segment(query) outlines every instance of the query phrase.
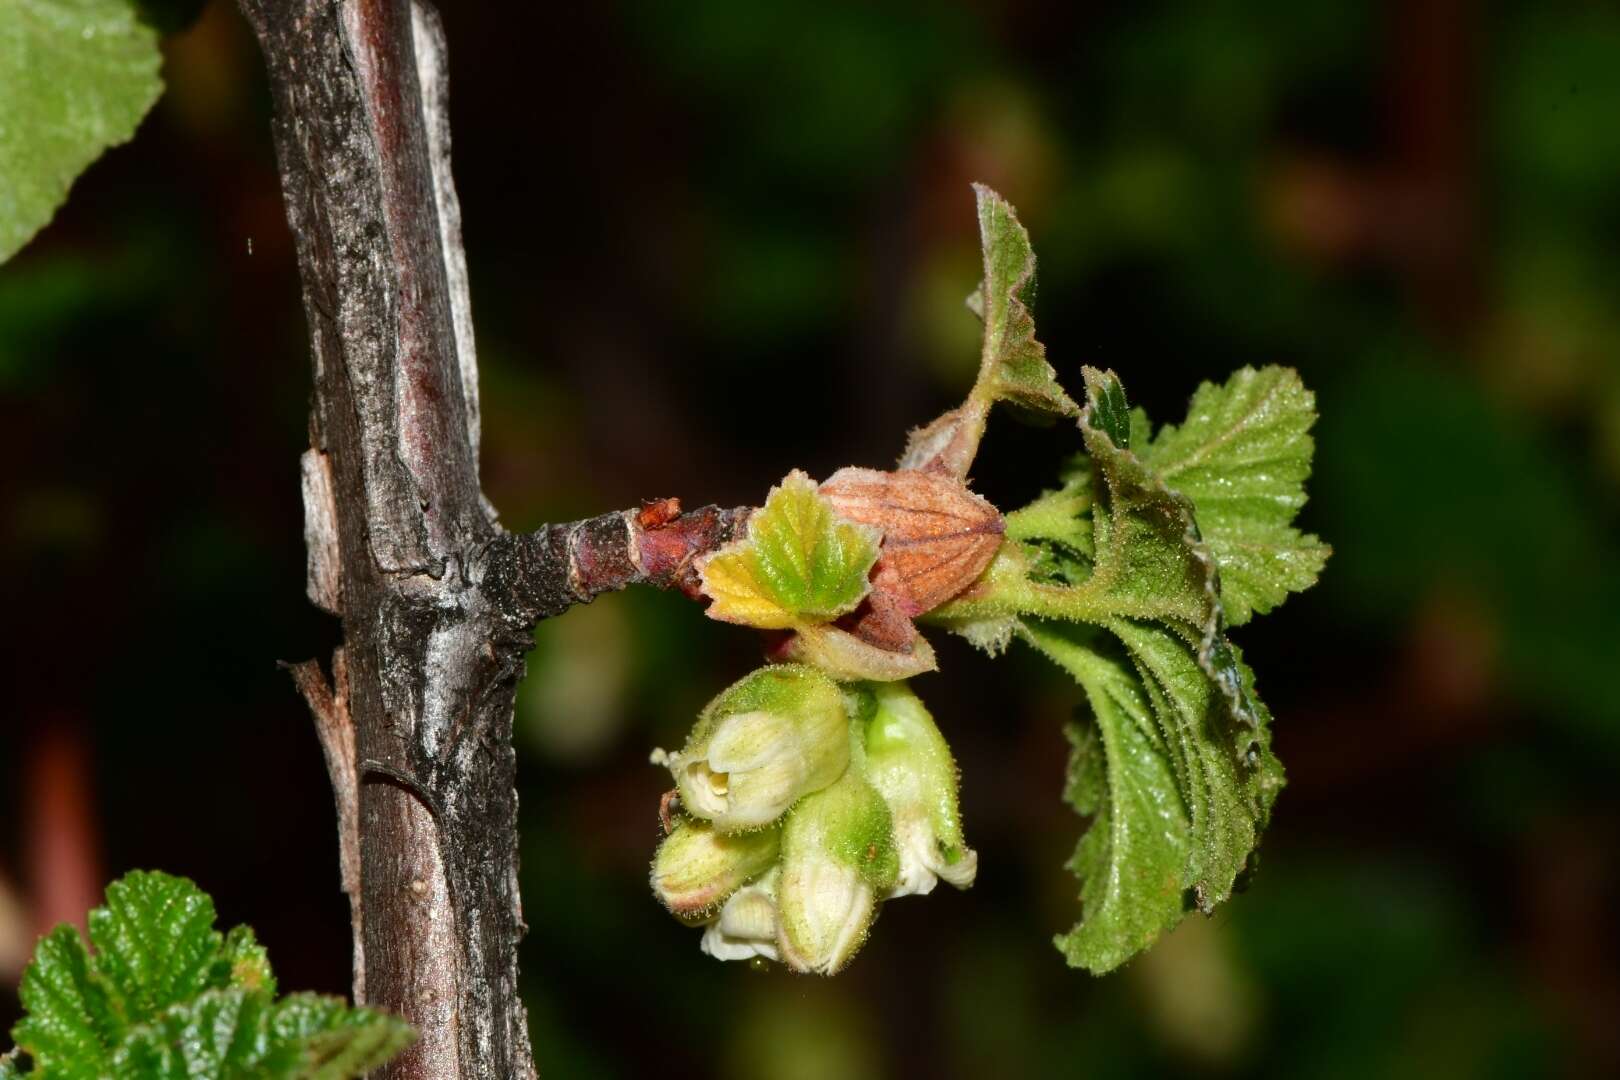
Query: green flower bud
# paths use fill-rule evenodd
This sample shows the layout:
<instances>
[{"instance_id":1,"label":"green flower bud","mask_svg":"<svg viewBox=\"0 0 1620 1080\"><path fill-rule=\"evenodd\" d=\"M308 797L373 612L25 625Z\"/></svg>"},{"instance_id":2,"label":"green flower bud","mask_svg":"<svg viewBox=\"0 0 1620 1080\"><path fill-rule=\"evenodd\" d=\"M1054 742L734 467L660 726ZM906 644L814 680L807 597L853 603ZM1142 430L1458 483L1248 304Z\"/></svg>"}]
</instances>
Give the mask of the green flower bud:
<instances>
[{"instance_id":1,"label":"green flower bud","mask_svg":"<svg viewBox=\"0 0 1620 1080\"><path fill-rule=\"evenodd\" d=\"M653 862L651 878L654 893L673 914L688 920L708 917L748 881L762 874L775 863L779 850L780 829L774 828L739 834L722 834L706 823L683 819L661 843Z\"/></svg>"},{"instance_id":2,"label":"green flower bud","mask_svg":"<svg viewBox=\"0 0 1620 1080\"><path fill-rule=\"evenodd\" d=\"M778 929L777 890L780 873L775 867L763 877L739 890L728 899L716 917L707 924L701 943L702 951L720 960L745 960L760 956L773 961L780 959L777 944Z\"/></svg>"},{"instance_id":3,"label":"green flower bud","mask_svg":"<svg viewBox=\"0 0 1620 1080\"><path fill-rule=\"evenodd\" d=\"M894 885L899 867L888 808L879 794L856 767L848 769L836 784L803 799L789 814L783 828L781 873L777 897L780 922L778 948L782 960L797 971L832 974L844 967L864 941L878 901Z\"/></svg>"},{"instance_id":4,"label":"green flower bud","mask_svg":"<svg viewBox=\"0 0 1620 1080\"><path fill-rule=\"evenodd\" d=\"M959 889L971 886L977 871L977 854L963 844L958 803L958 772L946 742L925 707L903 682L872 684L855 692L873 703L858 712L865 724L867 777L889 806L899 853L899 877L890 896L925 895L943 878Z\"/></svg>"},{"instance_id":5,"label":"green flower bud","mask_svg":"<svg viewBox=\"0 0 1620 1080\"><path fill-rule=\"evenodd\" d=\"M755 670L714 699L703 711L683 750L667 759L686 811L713 822L715 828L726 833L756 828L773 822L802 796L829 786L845 771L849 756L849 723L841 692L831 679L810 667L788 663Z\"/></svg>"}]
</instances>

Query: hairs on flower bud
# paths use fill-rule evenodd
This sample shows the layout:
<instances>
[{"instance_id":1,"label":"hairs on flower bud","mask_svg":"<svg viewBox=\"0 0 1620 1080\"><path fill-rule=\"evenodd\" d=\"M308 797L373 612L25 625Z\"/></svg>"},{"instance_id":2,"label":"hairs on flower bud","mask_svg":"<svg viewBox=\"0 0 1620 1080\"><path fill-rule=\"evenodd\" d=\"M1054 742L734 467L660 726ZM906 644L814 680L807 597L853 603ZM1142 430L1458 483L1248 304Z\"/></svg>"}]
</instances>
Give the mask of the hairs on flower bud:
<instances>
[{"instance_id":1,"label":"hairs on flower bud","mask_svg":"<svg viewBox=\"0 0 1620 1080\"><path fill-rule=\"evenodd\" d=\"M758 669L723 692L704 709L683 750L667 759L685 809L727 833L758 828L772 823L803 795L825 788L843 774L849 759L848 719L840 690L825 674L804 665L786 664Z\"/></svg>"},{"instance_id":2,"label":"hairs on flower bud","mask_svg":"<svg viewBox=\"0 0 1620 1080\"><path fill-rule=\"evenodd\" d=\"M856 690L870 702L853 709L865 723L865 764L868 778L885 800L893 818L901 868L890 898L930 893L941 877L959 889L969 887L976 877L977 855L963 843L958 801L958 772L945 740L922 703L904 683L882 683Z\"/></svg>"},{"instance_id":3,"label":"hairs on flower bud","mask_svg":"<svg viewBox=\"0 0 1620 1080\"><path fill-rule=\"evenodd\" d=\"M766 872L778 858L780 831L777 827L739 834L722 834L706 823L683 818L659 846L652 868L652 890L673 914L688 921L708 917L748 881Z\"/></svg>"},{"instance_id":4,"label":"hairs on flower bud","mask_svg":"<svg viewBox=\"0 0 1620 1080\"><path fill-rule=\"evenodd\" d=\"M782 867L777 897L780 922L778 945L782 960L797 971L832 974L846 965L864 941L879 899L894 885L899 867L889 812L881 796L855 767L850 769L833 786L803 799L789 814L783 828Z\"/></svg>"}]
</instances>

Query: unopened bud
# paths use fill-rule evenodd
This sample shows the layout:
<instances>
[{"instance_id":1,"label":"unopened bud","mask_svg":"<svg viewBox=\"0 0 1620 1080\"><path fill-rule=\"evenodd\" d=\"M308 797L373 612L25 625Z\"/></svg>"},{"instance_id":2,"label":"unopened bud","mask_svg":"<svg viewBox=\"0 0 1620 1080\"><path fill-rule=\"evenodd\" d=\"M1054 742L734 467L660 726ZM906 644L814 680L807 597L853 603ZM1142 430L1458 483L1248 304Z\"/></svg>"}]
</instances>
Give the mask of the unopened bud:
<instances>
[{"instance_id":1,"label":"unopened bud","mask_svg":"<svg viewBox=\"0 0 1620 1080\"><path fill-rule=\"evenodd\" d=\"M854 767L834 785L802 800L789 815L783 827L782 866L777 898L780 924L778 945L781 959L795 970L830 975L843 968L863 943L878 901L893 885L899 868L888 810L881 796Z\"/></svg>"},{"instance_id":2,"label":"unopened bud","mask_svg":"<svg viewBox=\"0 0 1620 1080\"><path fill-rule=\"evenodd\" d=\"M874 587L891 592L894 603L909 616L925 613L962 592L982 574L1001 545L1006 523L993 504L972 492L961 479L944 472L903 469L889 472L848 466L835 473L821 485L820 492L843 518L882 529L883 541Z\"/></svg>"},{"instance_id":3,"label":"unopened bud","mask_svg":"<svg viewBox=\"0 0 1620 1080\"><path fill-rule=\"evenodd\" d=\"M723 692L704 709L684 749L668 759L685 810L713 822L715 828L727 833L756 828L772 823L800 797L830 785L846 768L849 756L848 718L839 689L827 676L805 665L787 664L760 668Z\"/></svg>"},{"instance_id":4,"label":"unopened bud","mask_svg":"<svg viewBox=\"0 0 1620 1080\"><path fill-rule=\"evenodd\" d=\"M656 895L672 913L688 921L709 916L748 881L763 874L778 858L780 829L774 828L735 834L722 834L707 823L683 819L660 844L652 866L652 886Z\"/></svg>"},{"instance_id":5,"label":"unopened bud","mask_svg":"<svg viewBox=\"0 0 1620 1080\"><path fill-rule=\"evenodd\" d=\"M890 808L899 854L899 875L890 897L928 894L941 878L962 889L971 885L977 873L977 854L963 844L958 801L958 774L948 746L922 702L902 683L881 683L862 689L876 700L866 722L866 775Z\"/></svg>"}]
</instances>

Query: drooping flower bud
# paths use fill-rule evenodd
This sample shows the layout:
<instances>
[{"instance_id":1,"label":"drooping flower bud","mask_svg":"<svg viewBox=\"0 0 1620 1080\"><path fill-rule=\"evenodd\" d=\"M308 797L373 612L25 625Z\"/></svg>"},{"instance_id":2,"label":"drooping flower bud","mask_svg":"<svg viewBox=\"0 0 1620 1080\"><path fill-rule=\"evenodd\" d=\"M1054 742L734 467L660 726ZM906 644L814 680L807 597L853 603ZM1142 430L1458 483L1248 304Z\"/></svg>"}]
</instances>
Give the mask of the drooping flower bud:
<instances>
[{"instance_id":1,"label":"drooping flower bud","mask_svg":"<svg viewBox=\"0 0 1620 1080\"><path fill-rule=\"evenodd\" d=\"M739 890L728 899L717 916L707 924L701 943L702 951L720 960L744 960L760 957L774 961L779 959L778 943L777 887L781 872L773 868L763 877Z\"/></svg>"},{"instance_id":2,"label":"drooping flower bud","mask_svg":"<svg viewBox=\"0 0 1620 1080\"><path fill-rule=\"evenodd\" d=\"M840 690L825 674L804 665L786 664L758 669L720 694L704 709L684 749L667 760L686 810L727 834L771 824L800 797L831 785L846 768L849 756L848 718Z\"/></svg>"},{"instance_id":3,"label":"drooping flower bud","mask_svg":"<svg viewBox=\"0 0 1620 1080\"><path fill-rule=\"evenodd\" d=\"M875 707L859 711L866 725L866 772L871 783L890 807L899 854L899 876L890 896L925 895L943 878L958 888L970 887L977 873L977 854L963 844L958 802L958 774L948 746L925 707L903 682L872 684L856 692L870 696Z\"/></svg>"},{"instance_id":4,"label":"drooping flower bud","mask_svg":"<svg viewBox=\"0 0 1620 1080\"><path fill-rule=\"evenodd\" d=\"M803 799L788 816L783 828L781 875L777 891L779 926L778 947L781 959L795 970L830 975L844 967L864 941L879 899L888 893L896 879L899 865L887 805L857 768L852 767L832 786Z\"/></svg>"},{"instance_id":5,"label":"drooping flower bud","mask_svg":"<svg viewBox=\"0 0 1620 1080\"><path fill-rule=\"evenodd\" d=\"M737 834L723 834L707 823L684 818L660 844L652 866L652 890L673 914L688 921L709 916L748 881L764 873L778 858L780 829L772 828Z\"/></svg>"}]
</instances>

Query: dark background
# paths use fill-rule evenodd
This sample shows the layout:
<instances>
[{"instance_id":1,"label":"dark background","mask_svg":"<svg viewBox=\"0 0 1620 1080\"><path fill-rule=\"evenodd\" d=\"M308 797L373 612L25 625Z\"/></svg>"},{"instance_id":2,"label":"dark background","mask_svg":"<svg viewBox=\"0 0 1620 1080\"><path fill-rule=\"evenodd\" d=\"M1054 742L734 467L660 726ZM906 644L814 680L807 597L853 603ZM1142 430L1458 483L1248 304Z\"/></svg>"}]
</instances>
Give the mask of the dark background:
<instances>
[{"instance_id":1,"label":"dark background","mask_svg":"<svg viewBox=\"0 0 1620 1080\"><path fill-rule=\"evenodd\" d=\"M977 326L960 304L978 277L970 179L989 181L1017 204L1041 255L1040 334L1071 388L1082 362L1114 367L1157 420L1177 419L1195 384L1249 362L1294 364L1319 394L1318 467L1303 523L1337 548L1320 587L1236 634L1259 674L1289 778L1250 891L1107 979L1066 970L1048 940L1077 916L1076 884L1062 867L1081 828L1059 800L1072 689L1024 653L994 663L936 634L943 672L917 681L961 759L967 835L983 859L977 886L890 905L855 966L832 982L714 963L647 893L661 778L647 751L676 744L704 699L755 664L755 642L669 594L612 596L541 627L519 710L527 996L543 1075L780 1077L1265 1075L1478 1077L1612 1074L1620 1068L1620 807L1620 290L1620 9L1609 3L1350 2L857 4L648 1L604 5L448 4L455 147L483 378L485 488L513 529L677 494L690 504L755 502L788 469L892 462L907 430L957 400L972 377ZM166 45L168 92L136 139L89 170L56 223L0 273L0 542L6 609L0 725L0 1031L15 1018L14 980L38 930L90 907L107 878L139 866L189 875L216 896L224 922L255 924L289 986L343 992L350 960L329 793L308 715L274 661L329 654L336 627L304 601L297 455L306 444L307 348L256 48L231 5L215 2ZM1004 508L1036 494L1078 439L996 418L976 480Z\"/></svg>"}]
</instances>

